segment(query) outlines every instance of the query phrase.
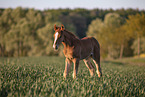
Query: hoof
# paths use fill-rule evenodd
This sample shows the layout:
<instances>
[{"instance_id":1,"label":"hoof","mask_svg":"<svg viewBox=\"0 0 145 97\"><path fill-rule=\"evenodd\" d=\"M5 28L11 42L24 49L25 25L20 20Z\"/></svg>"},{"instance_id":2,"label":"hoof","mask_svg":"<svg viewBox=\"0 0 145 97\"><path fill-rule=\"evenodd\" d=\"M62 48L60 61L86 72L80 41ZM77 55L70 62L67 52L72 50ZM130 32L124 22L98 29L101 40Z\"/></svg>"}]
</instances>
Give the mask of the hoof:
<instances>
[{"instance_id":1,"label":"hoof","mask_svg":"<svg viewBox=\"0 0 145 97\"><path fill-rule=\"evenodd\" d=\"M99 78L103 76L101 75L100 73L98 76Z\"/></svg>"},{"instance_id":2,"label":"hoof","mask_svg":"<svg viewBox=\"0 0 145 97\"><path fill-rule=\"evenodd\" d=\"M73 74L72 77L73 75L73 79L76 79L76 75Z\"/></svg>"},{"instance_id":3,"label":"hoof","mask_svg":"<svg viewBox=\"0 0 145 97\"><path fill-rule=\"evenodd\" d=\"M94 73L90 73L90 76L93 77L94 75Z\"/></svg>"},{"instance_id":4,"label":"hoof","mask_svg":"<svg viewBox=\"0 0 145 97\"><path fill-rule=\"evenodd\" d=\"M102 73L98 71L97 70L98 77L102 77Z\"/></svg>"},{"instance_id":5,"label":"hoof","mask_svg":"<svg viewBox=\"0 0 145 97\"><path fill-rule=\"evenodd\" d=\"M65 79L67 76L67 74L65 73L63 75Z\"/></svg>"}]
</instances>

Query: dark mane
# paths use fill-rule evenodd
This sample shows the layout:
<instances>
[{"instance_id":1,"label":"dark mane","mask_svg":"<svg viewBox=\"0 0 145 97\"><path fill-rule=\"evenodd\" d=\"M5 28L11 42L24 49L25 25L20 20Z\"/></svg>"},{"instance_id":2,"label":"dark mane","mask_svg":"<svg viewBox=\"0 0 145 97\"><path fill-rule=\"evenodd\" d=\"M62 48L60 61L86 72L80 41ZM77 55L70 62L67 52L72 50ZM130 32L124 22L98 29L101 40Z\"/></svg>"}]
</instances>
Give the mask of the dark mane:
<instances>
[{"instance_id":1,"label":"dark mane","mask_svg":"<svg viewBox=\"0 0 145 97\"><path fill-rule=\"evenodd\" d=\"M70 35L71 35L71 37L79 39L78 38L78 37L73 34L73 33L66 30L63 31Z\"/></svg>"}]
</instances>

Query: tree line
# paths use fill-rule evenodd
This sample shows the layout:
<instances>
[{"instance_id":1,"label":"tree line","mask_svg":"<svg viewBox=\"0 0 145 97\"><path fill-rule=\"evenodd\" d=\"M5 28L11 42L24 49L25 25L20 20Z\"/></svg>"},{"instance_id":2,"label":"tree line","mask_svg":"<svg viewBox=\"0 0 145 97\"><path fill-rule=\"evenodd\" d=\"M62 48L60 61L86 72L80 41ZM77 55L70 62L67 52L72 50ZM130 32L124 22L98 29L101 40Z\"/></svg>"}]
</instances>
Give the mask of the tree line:
<instances>
[{"instance_id":1,"label":"tree line","mask_svg":"<svg viewBox=\"0 0 145 97\"><path fill-rule=\"evenodd\" d=\"M54 24L58 25L64 24L67 30L72 32L80 38L87 36L94 36L100 43L101 47L101 51L102 57L107 57L116 58L124 56L131 56L135 54L145 53L144 44L144 25L145 21L144 18L145 11L136 9L122 9L114 10L110 9L106 10L100 9L94 9L90 10L81 8L73 9L49 9L41 11L40 10L18 7L14 9L9 8L5 9L0 9L0 57L8 57L31 56L41 56L62 55L62 49L54 53L52 46L53 42L53 35L54 31L53 28Z\"/></svg>"},{"instance_id":2,"label":"tree line","mask_svg":"<svg viewBox=\"0 0 145 97\"><path fill-rule=\"evenodd\" d=\"M102 48L101 47L101 52L103 56L103 57L114 58L121 58L124 56L129 56L138 55L138 57L141 53L145 53L145 14L143 13L139 14L138 12L136 15L129 15L127 19L122 18L119 14L115 13L108 13L107 15L106 13L104 20L97 18L91 22L91 23L88 28L88 36L94 36L99 41Z\"/></svg>"}]
</instances>

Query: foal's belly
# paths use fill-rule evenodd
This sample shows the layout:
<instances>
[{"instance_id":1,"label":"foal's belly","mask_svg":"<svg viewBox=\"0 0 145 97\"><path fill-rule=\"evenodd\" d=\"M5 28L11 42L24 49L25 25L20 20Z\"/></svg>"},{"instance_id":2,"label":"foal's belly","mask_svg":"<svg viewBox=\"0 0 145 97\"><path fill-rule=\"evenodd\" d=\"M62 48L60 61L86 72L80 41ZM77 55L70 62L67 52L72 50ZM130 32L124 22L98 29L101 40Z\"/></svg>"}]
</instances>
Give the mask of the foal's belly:
<instances>
[{"instance_id":1,"label":"foal's belly","mask_svg":"<svg viewBox=\"0 0 145 97\"><path fill-rule=\"evenodd\" d=\"M91 56L92 52L92 50L90 49L87 51L81 51L81 58L79 59L85 59Z\"/></svg>"},{"instance_id":2,"label":"foal's belly","mask_svg":"<svg viewBox=\"0 0 145 97\"><path fill-rule=\"evenodd\" d=\"M81 59L85 59L89 57L90 57L93 52L93 46L90 39L84 39L82 40L81 41Z\"/></svg>"}]
</instances>

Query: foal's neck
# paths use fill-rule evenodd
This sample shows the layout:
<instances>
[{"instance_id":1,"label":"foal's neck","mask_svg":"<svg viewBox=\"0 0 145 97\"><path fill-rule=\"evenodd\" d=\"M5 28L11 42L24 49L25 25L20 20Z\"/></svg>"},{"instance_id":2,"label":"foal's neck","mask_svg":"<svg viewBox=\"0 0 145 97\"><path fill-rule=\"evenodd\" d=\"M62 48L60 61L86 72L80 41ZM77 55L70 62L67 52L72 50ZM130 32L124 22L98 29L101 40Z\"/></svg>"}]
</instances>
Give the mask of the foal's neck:
<instances>
[{"instance_id":1,"label":"foal's neck","mask_svg":"<svg viewBox=\"0 0 145 97\"><path fill-rule=\"evenodd\" d=\"M75 35L68 31L64 30L64 42L62 42L63 45L67 47L67 46L71 46L69 47L73 46L73 42L76 40L78 40L78 39Z\"/></svg>"}]
</instances>

